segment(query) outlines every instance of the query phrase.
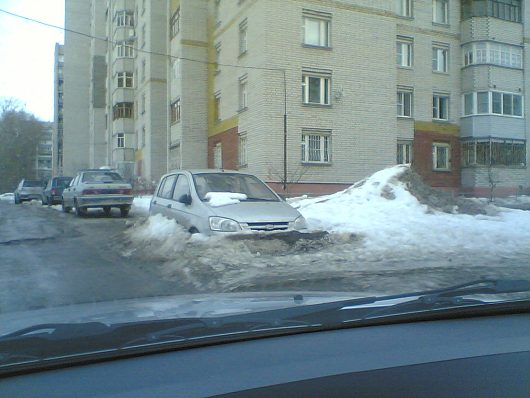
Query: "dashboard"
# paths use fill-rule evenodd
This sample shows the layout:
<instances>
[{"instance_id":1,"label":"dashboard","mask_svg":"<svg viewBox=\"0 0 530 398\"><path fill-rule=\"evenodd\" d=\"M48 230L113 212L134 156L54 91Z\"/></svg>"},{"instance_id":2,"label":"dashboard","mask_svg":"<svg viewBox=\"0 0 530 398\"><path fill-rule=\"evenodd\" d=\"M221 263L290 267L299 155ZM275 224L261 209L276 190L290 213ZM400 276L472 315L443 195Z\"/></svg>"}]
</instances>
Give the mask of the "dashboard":
<instances>
[{"instance_id":1,"label":"dashboard","mask_svg":"<svg viewBox=\"0 0 530 398\"><path fill-rule=\"evenodd\" d=\"M106 397L111 398L164 397L276 397L530 397L530 314L516 314L362 327L258 339L148 355L26 374L0 379L0 397L18 398L27 397Z\"/></svg>"}]
</instances>

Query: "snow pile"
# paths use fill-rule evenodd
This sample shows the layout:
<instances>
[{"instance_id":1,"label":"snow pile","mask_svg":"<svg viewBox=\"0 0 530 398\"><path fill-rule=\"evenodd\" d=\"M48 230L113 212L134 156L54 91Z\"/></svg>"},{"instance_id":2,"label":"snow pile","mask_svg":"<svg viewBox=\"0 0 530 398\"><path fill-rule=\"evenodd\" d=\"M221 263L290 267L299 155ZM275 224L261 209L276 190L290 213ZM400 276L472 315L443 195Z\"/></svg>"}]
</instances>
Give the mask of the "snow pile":
<instances>
[{"instance_id":1,"label":"snow pile","mask_svg":"<svg viewBox=\"0 0 530 398\"><path fill-rule=\"evenodd\" d=\"M296 201L290 204L303 214L311 229L321 229L332 232L351 232L364 236L364 248L369 256L385 253L385 256L402 256L423 258L427 255L444 255L448 253L474 252L509 255L513 253L529 250L520 242L530 242L530 212L495 209L494 215L447 214L421 203L411 192L407 183L400 180L403 175L410 172L409 166L399 165L378 172L347 189L332 195ZM459 207L454 206L455 213Z\"/></svg>"},{"instance_id":2,"label":"snow pile","mask_svg":"<svg viewBox=\"0 0 530 398\"><path fill-rule=\"evenodd\" d=\"M152 197L153 196L141 196L139 197L135 197L133 201L132 210L134 214L144 215L148 215L149 211L150 204Z\"/></svg>"},{"instance_id":3,"label":"snow pile","mask_svg":"<svg viewBox=\"0 0 530 398\"><path fill-rule=\"evenodd\" d=\"M247 200L247 195L241 193L223 192L209 192L205 195L205 199L207 199L210 206L215 207L219 207L238 203L242 200Z\"/></svg>"}]
</instances>

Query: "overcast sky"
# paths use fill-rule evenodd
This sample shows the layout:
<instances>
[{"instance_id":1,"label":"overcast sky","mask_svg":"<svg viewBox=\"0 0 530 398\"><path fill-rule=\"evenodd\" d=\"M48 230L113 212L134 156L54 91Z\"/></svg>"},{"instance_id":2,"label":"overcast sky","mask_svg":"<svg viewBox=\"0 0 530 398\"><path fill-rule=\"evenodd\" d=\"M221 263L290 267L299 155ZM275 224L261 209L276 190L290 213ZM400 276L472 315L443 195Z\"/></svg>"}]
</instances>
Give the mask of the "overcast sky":
<instances>
[{"instance_id":1,"label":"overcast sky","mask_svg":"<svg viewBox=\"0 0 530 398\"><path fill-rule=\"evenodd\" d=\"M40 119L47 121L53 120L54 78L53 68L55 43L64 43L64 34L62 30L47 27L20 19L0 12L0 100L6 97L13 97L17 99L24 105L26 110ZM0 9L5 10L55 25L64 27L64 0L0 0Z\"/></svg>"}]
</instances>

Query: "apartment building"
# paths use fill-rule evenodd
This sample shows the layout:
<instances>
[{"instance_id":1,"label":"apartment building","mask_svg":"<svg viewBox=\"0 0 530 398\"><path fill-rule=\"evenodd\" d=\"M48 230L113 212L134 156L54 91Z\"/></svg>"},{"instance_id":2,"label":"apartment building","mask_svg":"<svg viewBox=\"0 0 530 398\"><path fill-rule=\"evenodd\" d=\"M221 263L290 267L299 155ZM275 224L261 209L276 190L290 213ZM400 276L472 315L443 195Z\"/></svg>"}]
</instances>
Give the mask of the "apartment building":
<instances>
[{"instance_id":1,"label":"apartment building","mask_svg":"<svg viewBox=\"0 0 530 398\"><path fill-rule=\"evenodd\" d=\"M52 175L62 175L63 169L63 133L64 129L63 122L63 114L64 74L63 70L64 66L64 52L63 45L56 43L54 57L54 117L52 133Z\"/></svg>"},{"instance_id":2,"label":"apartment building","mask_svg":"<svg viewBox=\"0 0 530 398\"><path fill-rule=\"evenodd\" d=\"M153 181L168 169L210 167L245 170L258 175L279 191L291 194L335 192L382 168L398 163L411 163L430 185L455 192L484 195L494 186L497 194L510 194L530 189L530 174L528 170L526 79L530 59L525 48L530 41L526 21L530 21L530 0L404 0L382 1L356 0L92 0L105 10L106 35L111 39L106 48L106 163L126 171L130 175Z\"/></svg>"},{"instance_id":3,"label":"apartment building","mask_svg":"<svg viewBox=\"0 0 530 398\"><path fill-rule=\"evenodd\" d=\"M52 147L53 123L44 123L43 129L39 138L39 142L37 146L36 156L35 175L36 179L44 181L48 179L52 176Z\"/></svg>"}]
</instances>

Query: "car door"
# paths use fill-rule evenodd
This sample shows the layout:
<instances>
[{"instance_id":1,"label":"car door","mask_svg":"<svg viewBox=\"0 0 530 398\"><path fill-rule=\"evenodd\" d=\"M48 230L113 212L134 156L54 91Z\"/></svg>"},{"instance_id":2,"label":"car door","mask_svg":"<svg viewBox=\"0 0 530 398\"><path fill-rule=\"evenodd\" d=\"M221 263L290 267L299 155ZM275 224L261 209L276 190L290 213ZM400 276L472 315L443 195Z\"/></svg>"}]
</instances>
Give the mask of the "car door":
<instances>
[{"instance_id":1,"label":"car door","mask_svg":"<svg viewBox=\"0 0 530 398\"><path fill-rule=\"evenodd\" d=\"M64 204L68 206L73 206L73 192L74 194L73 188L77 185L78 179L79 181L80 177L78 174L71 182L69 186L65 189L64 190L62 195L63 197Z\"/></svg>"},{"instance_id":2,"label":"car door","mask_svg":"<svg viewBox=\"0 0 530 398\"><path fill-rule=\"evenodd\" d=\"M186 229L188 230L193 227L198 228L195 224L195 218L190 203L185 203L184 197L191 198L190 183L188 176L184 174L179 174L175 184L171 201L171 205L168 209L174 219Z\"/></svg>"},{"instance_id":3,"label":"car door","mask_svg":"<svg viewBox=\"0 0 530 398\"><path fill-rule=\"evenodd\" d=\"M177 179L177 175L174 174L164 177L160 184L159 188L156 194L156 196L153 200L151 205L153 214L161 214L166 217L173 218L172 214L167 210L171 208L172 202L173 189Z\"/></svg>"}]
</instances>

